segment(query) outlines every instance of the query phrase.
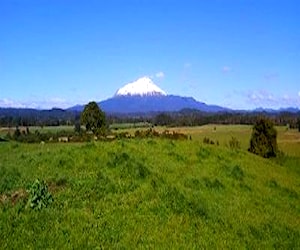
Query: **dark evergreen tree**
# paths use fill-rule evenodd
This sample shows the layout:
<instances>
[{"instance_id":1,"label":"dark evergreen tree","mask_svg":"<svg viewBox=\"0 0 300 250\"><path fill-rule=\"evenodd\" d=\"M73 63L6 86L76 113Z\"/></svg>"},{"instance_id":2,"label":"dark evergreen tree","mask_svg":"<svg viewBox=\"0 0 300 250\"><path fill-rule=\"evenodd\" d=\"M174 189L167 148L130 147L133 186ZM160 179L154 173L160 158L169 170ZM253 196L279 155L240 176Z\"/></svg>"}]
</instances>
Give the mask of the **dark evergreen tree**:
<instances>
[{"instance_id":1,"label":"dark evergreen tree","mask_svg":"<svg viewBox=\"0 0 300 250\"><path fill-rule=\"evenodd\" d=\"M91 131L95 134L100 134L104 133L106 125L106 118L105 114L99 107L95 101L88 103L85 107L81 115L81 124L85 125L87 131Z\"/></svg>"},{"instance_id":2,"label":"dark evergreen tree","mask_svg":"<svg viewBox=\"0 0 300 250\"><path fill-rule=\"evenodd\" d=\"M278 150L277 143L277 132L273 124L269 119L265 118L259 118L256 122L253 128L252 135L250 140L250 144L249 151L253 153L261 156L267 158L276 156Z\"/></svg>"}]
</instances>

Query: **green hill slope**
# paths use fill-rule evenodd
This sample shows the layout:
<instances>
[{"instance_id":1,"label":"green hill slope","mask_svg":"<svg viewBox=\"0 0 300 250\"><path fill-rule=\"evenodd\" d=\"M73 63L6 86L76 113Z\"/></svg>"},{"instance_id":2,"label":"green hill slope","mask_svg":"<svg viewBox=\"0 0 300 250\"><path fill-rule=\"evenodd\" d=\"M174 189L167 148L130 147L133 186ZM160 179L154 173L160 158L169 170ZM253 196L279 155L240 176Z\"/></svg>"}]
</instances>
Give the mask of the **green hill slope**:
<instances>
[{"instance_id":1,"label":"green hill slope","mask_svg":"<svg viewBox=\"0 0 300 250\"><path fill-rule=\"evenodd\" d=\"M155 139L131 140L82 144L56 144L34 145L3 143L0 148L0 233L0 248L94 248L98 247L129 248L207 248L300 248L300 189L299 158L282 164L255 156L243 151L236 151L216 146L208 146L195 141L175 141ZM55 200L50 206L40 211L36 211L26 208L26 193L24 189L36 178L45 179Z\"/></svg>"}]
</instances>

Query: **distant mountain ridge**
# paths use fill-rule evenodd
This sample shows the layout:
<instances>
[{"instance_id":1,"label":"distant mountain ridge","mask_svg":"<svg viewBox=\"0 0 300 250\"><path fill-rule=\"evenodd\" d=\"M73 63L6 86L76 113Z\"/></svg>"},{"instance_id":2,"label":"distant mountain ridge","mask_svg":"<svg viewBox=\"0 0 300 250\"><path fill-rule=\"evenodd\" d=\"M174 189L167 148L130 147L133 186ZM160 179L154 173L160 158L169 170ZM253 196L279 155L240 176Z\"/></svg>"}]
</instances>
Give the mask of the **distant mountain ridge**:
<instances>
[{"instance_id":1,"label":"distant mountain ridge","mask_svg":"<svg viewBox=\"0 0 300 250\"><path fill-rule=\"evenodd\" d=\"M184 97L173 95L152 95L150 96L117 96L98 103L102 109L106 112L111 113L136 113L159 112L170 112L179 111L185 108L193 109L197 109L206 112L224 112L230 110L216 105L208 105L204 103L196 101L193 97Z\"/></svg>"},{"instance_id":2,"label":"distant mountain ridge","mask_svg":"<svg viewBox=\"0 0 300 250\"><path fill-rule=\"evenodd\" d=\"M108 113L121 114L159 112L175 112L184 109L196 109L205 112L221 112L230 111L230 109L215 105L208 105L202 102L197 102L193 97L183 97L176 95L169 95L152 82L150 77L142 77L135 81L127 84L119 89L113 97L98 103L103 110ZM71 110L82 111L84 106L75 106L71 108Z\"/></svg>"}]
</instances>

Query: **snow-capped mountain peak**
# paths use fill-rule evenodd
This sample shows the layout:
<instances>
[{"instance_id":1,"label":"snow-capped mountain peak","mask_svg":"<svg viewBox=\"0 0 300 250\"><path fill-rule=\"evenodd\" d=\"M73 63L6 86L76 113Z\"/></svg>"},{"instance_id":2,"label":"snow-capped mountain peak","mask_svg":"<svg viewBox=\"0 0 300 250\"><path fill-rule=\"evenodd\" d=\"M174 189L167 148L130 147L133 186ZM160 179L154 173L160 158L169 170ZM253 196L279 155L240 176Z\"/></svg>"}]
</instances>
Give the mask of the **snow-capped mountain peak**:
<instances>
[{"instance_id":1,"label":"snow-capped mountain peak","mask_svg":"<svg viewBox=\"0 0 300 250\"><path fill-rule=\"evenodd\" d=\"M127 84L121 88L116 92L115 96L132 96L136 95L143 96L154 96L163 95L163 96L167 95L166 92L165 92L156 85L153 82L150 78L145 76L133 82Z\"/></svg>"}]
</instances>

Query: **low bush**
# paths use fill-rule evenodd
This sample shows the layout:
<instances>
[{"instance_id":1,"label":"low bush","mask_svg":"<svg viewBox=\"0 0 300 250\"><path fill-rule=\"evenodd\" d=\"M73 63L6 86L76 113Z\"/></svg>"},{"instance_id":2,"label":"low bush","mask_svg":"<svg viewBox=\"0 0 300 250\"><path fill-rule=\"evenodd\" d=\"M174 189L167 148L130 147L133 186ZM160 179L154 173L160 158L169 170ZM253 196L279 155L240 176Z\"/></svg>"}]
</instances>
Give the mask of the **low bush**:
<instances>
[{"instance_id":1,"label":"low bush","mask_svg":"<svg viewBox=\"0 0 300 250\"><path fill-rule=\"evenodd\" d=\"M178 133L180 132L166 130L161 133L151 128L143 131L139 130L134 131L136 132L135 133L134 137L139 138L152 138L157 137L171 139L178 140L182 139L184 140L188 139L188 136L182 133Z\"/></svg>"},{"instance_id":2,"label":"low bush","mask_svg":"<svg viewBox=\"0 0 300 250\"><path fill-rule=\"evenodd\" d=\"M48 187L46 183L42 180L36 179L30 186L28 190L27 190L29 194L28 205L30 208L40 210L43 208L47 207L49 205L53 202L53 198L51 194L48 190Z\"/></svg>"},{"instance_id":3,"label":"low bush","mask_svg":"<svg viewBox=\"0 0 300 250\"><path fill-rule=\"evenodd\" d=\"M185 140L188 139L188 136L182 133L181 133L174 131L171 132L167 130L166 130L159 135L163 138L165 138L177 140L181 139Z\"/></svg>"},{"instance_id":4,"label":"low bush","mask_svg":"<svg viewBox=\"0 0 300 250\"><path fill-rule=\"evenodd\" d=\"M205 144L216 145L214 144L219 145L219 143L217 140L216 142L207 137L204 137L203 142Z\"/></svg>"},{"instance_id":5,"label":"low bush","mask_svg":"<svg viewBox=\"0 0 300 250\"><path fill-rule=\"evenodd\" d=\"M237 138L232 136L230 140L229 141L229 145L230 149L235 149L233 150L239 149L241 148L241 144L240 142Z\"/></svg>"},{"instance_id":6,"label":"low bush","mask_svg":"<svg viewBox=\"0 0 300 250\"><path fill-rule=\"evenodd\" d=\"M135 133L135 137L142 138L148 138L159 137L160 134L155 130L151 128L143 131L141 130L136 130Z\"/></svg>"}]
</instances>

